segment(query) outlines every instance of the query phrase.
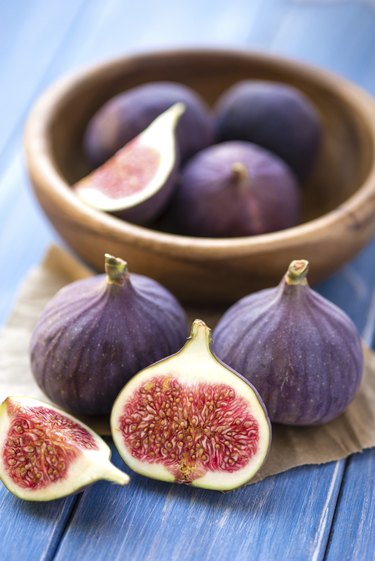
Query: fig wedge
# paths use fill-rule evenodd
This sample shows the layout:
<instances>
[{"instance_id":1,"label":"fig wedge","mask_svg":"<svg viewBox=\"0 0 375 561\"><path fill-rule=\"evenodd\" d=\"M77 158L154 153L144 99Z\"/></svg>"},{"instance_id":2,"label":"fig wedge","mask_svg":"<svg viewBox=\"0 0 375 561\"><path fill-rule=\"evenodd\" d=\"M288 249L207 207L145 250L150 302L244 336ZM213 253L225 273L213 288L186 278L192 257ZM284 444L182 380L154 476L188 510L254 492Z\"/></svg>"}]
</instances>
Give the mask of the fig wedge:
<instances>
[{"instance_id":1,"label":"fig wedge","mask_svg":"<svg viewBox=\"0 0 375 561\"><path fill-rule=\"evenodd\" d=\"M179 156L176 138L176 127L185 109L184 103L176 103L160 115L140 134L134 139L125 145L105 163L73 186L74 191L83 202L96 209L112 213L132 222L140 224L146 224L154 219L163 211L174 189L177 169L179 162Z\"/></svg>"},{"instance_id":2,"label":"fig wedge","mask_svg":"<svg viewBox=\"0 0 375 561\"><path fill-rule=\"evenodd\" d=\"M124 485L129 482L129 477L110 463L110 449L105 442L88 427L67 413L51 405L29 397L9 397L0 405L0 478L9 491L21 499L32 501L49 501L69 495L101 479Z\"/></svg>"}]
</instances>

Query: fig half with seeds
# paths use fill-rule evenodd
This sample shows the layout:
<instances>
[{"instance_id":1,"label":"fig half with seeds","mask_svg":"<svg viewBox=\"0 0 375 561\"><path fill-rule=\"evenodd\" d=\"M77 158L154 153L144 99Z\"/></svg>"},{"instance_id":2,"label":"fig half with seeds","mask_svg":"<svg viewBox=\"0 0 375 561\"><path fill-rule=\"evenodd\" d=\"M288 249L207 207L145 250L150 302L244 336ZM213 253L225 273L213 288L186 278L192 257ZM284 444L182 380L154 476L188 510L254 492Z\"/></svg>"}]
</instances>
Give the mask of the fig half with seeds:
<instances>
[{"instance_id":1,"label":"fig half with seeds","mask_svg":"<svg viewBox=\"0 0 375 561\"><path fill-rule=\"evenodd\" d=\"M165 207L174 189L179 157L175 130L178 122L185 109L182 102L174 105L155 119L147 128L134 139L123 147L104 164L74 185L74 190L81 200L93 208L113 213L132 222L142 224L149 222L157 217Z\"/></svg>"},{"instance_id":2,"label":"fig half with seeds","mask_svg":"<svg viewBox=\"0 0 375 561\"><path fill-rule=\"evenodd\" d=\"M129 273L126 261L106 254L105 259L106 275L99 275L72 283L60 290L49 303L41 315L33 331L30 348L31 370L39 386L52 401L77 413L89 415L103 415L108 414L118 393L126 382L139 370L177 351L186 339L187 325L185 313L173 295L157 282L147 277Z\"/></svg>"},{"instance_id":3,"label":"fig half with seeds","mask_svg":"<svg viewBox=\"0 0 375 561\"><path fill-rule=\"evenodd\" d=\"M245 142L227 142L206 148L191 158L182 171L179 184L168 208L167 215L173 229L183 234L206 237L225 237L246 236L266 233L291 227L297 224L299 217L300 196L294 175L288 167L280 158L253 144Z\"/></svg>"},{"instance_id":4,"label":"fig half with seeds","mask_svg":"<svg viewBox=\"0 0 375 561\"><path fill-rule=\"evenodd\" d=\"M305 259L292 262L278 287L263 290L241 299L224 314L213 333L213 344L215 353L230 366L243 374L258 390L267 408L271 421L291 425L312 425L324 423L333 419L342 413L353 399L358 389L362 375L362 349L360 337L354 324L342 310L310 288L307 282L308 263Z\"/></svg>"},{"instance_id":5,"label":"fig half with seeds","mask_svg":"<svg viewBox=\"0 0 375 561\"><path fill-rule=\"evenodd\" d=\"M27 397L8 397L0 407L0 478L9 491L20 498L31 501L46 501L56 499L73 493L98 480L103 479L122 485L129 483L129 477L110 463L110 449L101 438L85 425L65 412L49 404Z\"/></svg>"},{"instance_id":6,"label":"fig half with seeds","mask_svg":"<svg viewBox=\"0 0 375 561\"><path fill-rule=\"evenodd\" d=\"M145 369L129 381L117 398L111 414L111 429L115 444L124 461L135 471L145 476L165 481L190 484L197 487L219 490L231 490L248 482L259 469L265 460L270 445L271 429L264 406L255 389L239 375L218 360L210 351L210 330L201 320L194 320L190 338L180 352Z\"/></svg>"}]
</instances>

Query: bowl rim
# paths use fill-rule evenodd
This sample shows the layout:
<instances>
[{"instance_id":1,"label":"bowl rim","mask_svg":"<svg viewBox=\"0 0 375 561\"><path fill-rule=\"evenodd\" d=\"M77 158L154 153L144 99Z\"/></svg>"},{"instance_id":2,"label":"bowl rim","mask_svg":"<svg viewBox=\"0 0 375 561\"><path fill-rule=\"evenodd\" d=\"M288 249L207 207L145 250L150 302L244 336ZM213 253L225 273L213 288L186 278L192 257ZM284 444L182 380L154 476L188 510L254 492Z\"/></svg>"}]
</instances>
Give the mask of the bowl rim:
<instances>
[{"instance_id":1,"label":"bowl rim","mask_svg":"<svg viewBox=\"0 0 375 561\"><path fill-rule=\"evenodd\" d=\"M271 251L298 242L310 243L312 238L324 240L324 233L332 230L346 219L355 229L373 217L368 208L371 201L375 207L375 157L362 186L335 209L323 215L293 227L274 232L250 236L227 238L209 238L186 236L165 232L134 224L122 219L92 208L80 201L54 163L54 155L47 135L56 113L65 96L72 95L75 89L88 80L95 80L101 74L151 59L182 57L196 58L222 56L240 58L261 64L276 65L287 74L294 72L312 82L316 82L341 99L357 113L366 125L371 138L373 152L375 145L375 100L361 88L336 74L304 62L254 50L224 48L183 48L138 52L105 60L85 67L65 75L52 84L36 101L27 120L24 137L24 144L27 165L37 196L42 192L60 206L65 205L73 217L85 216L85 225L96 229L99 221L101 225L101 233L127 239L139 247L153 248L158 254L167 249L170 254L189 259L190 254L210 260L227 254L229 249L231 256L256 253Z\"/></svg>"}]
</instances>

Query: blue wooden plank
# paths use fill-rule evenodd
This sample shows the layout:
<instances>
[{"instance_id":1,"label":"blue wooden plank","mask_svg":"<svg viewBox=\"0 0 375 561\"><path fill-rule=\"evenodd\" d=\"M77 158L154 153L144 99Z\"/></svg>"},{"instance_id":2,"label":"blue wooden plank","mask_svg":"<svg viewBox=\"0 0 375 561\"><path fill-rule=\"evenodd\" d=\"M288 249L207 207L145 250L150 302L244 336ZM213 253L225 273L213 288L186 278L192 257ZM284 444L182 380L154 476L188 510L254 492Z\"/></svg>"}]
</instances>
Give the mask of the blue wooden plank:
<instances>
[{"instance_id":1,"label":"blue wooden plank","mask_svg":"<svg viewBox=\"0 0 375 561\"><path fill-rule=\"evenodd\" d=\"M130 559L134 561L198 561L227 561L232 559L277 561L281 559L296 560L320 559L340 486L343 463L328 464L320 468L310 467L294 470L293 477L287 473L229 493L220 493L161 483L134 475L128 488L114 488L100 483L85 493L63 538L56 556L56 561L70 559L75 556L81 560ZM122 464L115 453L115 464Z\"/></svg>"},{"instance_id":2,"label":"blue wooden plank","mask_svg":"<svg viewBox=\"0 0 375 561\"><path fill-rule=\"evenodd\" d=\"M375 449L362 454L357 454L350 459L341 490L335 520L327 550L326 561L373 561L375 557L375 508Z\"/></svg>"},{"instance_id":3,"label":"blue wooden plank","mask_svg":"<svg viewBox=\"0 0 375 561\"><path fill-rule=\"evenodd\" d=\"M0 54L2 77L2 103L0 107L0 169L5 171L1 174L0 189L0 262L2 271L0 308L1 324L11 303L15 291L24 271L40 255L47 229L25 184L22 158L20 152L22 128L21 120L30 104L33 92L39 81L53 59L55 51L61 44L82 2L69 1L59 5L43 0L37 3L16 1L0 4L1 39ZM32 559L49 560L56 549L77 497L46 504L27 504L13 497L4 487L0 485L0 517L1 521L0 546L3 558L11 561L17 559ZM11 160L17 150L19 154Z\"/></svg>"},{"instance_id":4,"label":"blue wooden plank","mask_svg":"<svg viewBox=\"0 0 375 561\"><path fill-rule=\"evenodd\" d=\"M65 38L84 0L69 0L63 3L40 0L36 2L26 2L22 0L14 0L10 2L0 2L0 9L1 34L0 43L0 54L2 78L1 83L0 126L0 169L3 169L3 162L4 154L9 152L7 145L13 137L15 128L20 127L32 98L38 86L40 78L52 63L55 55Z\"/></svg>"},{"instance_id":5,"label":"blue wooden plank","mask_svg":"<svg viewBox=\"0 0 375 561\"><path fill-rule=\"evenodd\" d=\"M375 56L375 36L374 32L375 20L375 11L369 3L338 2L334 3L330 2L321 3L313 2L298 2L283 20L270 46L272 51L297 57L334 71L355 81L361 83L366 71L369 56Z\"/></svg>"},{"instance_id":6,"label":"blue wooden plank","mask_svg":"<svg viewBox=\"0 0 375 561\"><path fill-rule=\"evenodd\" d=\"M253 4L253 13L249 25L248 45L252 48L263 49L287 56L291 56L338 73L360 84L374 94L375 90L375 36L374 32L375 12L372 1L312 0L269 0L265 2L256 0Z\"/></svg>"},{"instance_id":7,"label":"blue wooden plank","mask_svg":"<svg viewBox=\"0 0 375 561\"><path fill-rule=\"evenodd\" d=\"M236 0L229 4L223 0L207 0L204 5L198 0L191 0L182 12L180 4L164 0L156 4L151 0L145 0L135 3L119 0L113 0L105 4L97 0L93 0L86 7L82 15L81 30L75 37L71 36L69 42L56 60L54 68L61 62L60 71L65 67L76 67L110 57L141 50L183 46L210 45L245 45L248 37L248 19L252 17L253 6L245 0ZM246 19L242 16L246 12Z\"/></svg>"},{"instance_id":8,"label":"blue wooden plank","mask_svg":"<svg viewBox=\"0 0 375 561\"><path fill-rule=\"evenodd\" d=\"M12 496L4 487L0 485L0 547L2 558L7 561L27 560L50 561L60 542L62 534L71 514L73 507L77 500L78 496L47 503L26 503Z\"/></svg>"},{"instance_id":9,"label":"blue wooden plank","mask_svg":"<svg viewBox=\"0 0 375 561\"><path fill-rule=\"evenodd\" d=\"M330 278L314 287L324 296L346 311L347 313L355 323L365 339L368 346L371 346L373 341L374 319L374 305L375 270L374 266L375 258L375 238L350 262L346 265L337 273Z\"/></svg>"}]
</instances>

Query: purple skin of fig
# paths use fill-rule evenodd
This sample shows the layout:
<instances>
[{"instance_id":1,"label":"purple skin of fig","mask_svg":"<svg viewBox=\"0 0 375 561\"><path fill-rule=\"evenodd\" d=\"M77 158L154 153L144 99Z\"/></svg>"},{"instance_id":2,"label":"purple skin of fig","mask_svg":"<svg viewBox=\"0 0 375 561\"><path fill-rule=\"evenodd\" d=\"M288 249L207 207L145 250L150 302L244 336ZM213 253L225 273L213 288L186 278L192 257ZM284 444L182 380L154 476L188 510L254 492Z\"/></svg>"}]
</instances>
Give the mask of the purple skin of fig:
<instances>
[{"instance_id":1,"label":"purple skin of fig","mask_svg":"<svg viewBox=\"0 0 375 561\"><path fill-rule=\"evenodd\" d=\"M61 406L80 414L91 415L105 415L109 413L116 397L124 385L134 374L152 363L178 351L186 340L188 329L185 313L173 295L153 279L140 275L129 274L125 261L106 255L106 275L100 275L75 282L61 289L45 308L33 332L30 348L31 368L38 385L50 399Z\"/></svg>"},{"instance_id":2,"label":"purple skin of fig","mask_svg":"<svg viewBox=\"0 0 375 561\"><path fill-rule=\"evenodd\" d=\"M90 120L84 136L84 150L89 161L95 166L102 164L125 144L137 136L159 115L175 103L180 102L184 103L186 110L177 127L177 138L181 159L184 160L213 142L213 121L207 106L197 93L184 85L172 82L150 82L130 89L114 97L105 103Z\"/></svg>"},{"instance_id":3,"label":"purple skin of fig","mask_svg":"<svg viewBox=\"0 0 375 561\"><path fill-rule=\"evenodd\" d=\"M318 153L322 134L322 126L319 114L308 98L301 92L295 88L285 84L262 81L247 80L239 82L226 91L217 102L214 113L217 141L244 140L260 145L276 154L288 163L300 180L305 179L312 168Z\"/></svg>"},{"instance_id":4,"label":"purple skin of fig","mask_svg":"<svg viewBox=\"0 0 375 561\"><path fill-rule=\"evenodd\" d=\"M330 421L342 413L353 399L361 382L363 357L360 336L350 318L339 308L309 288L305 277L308 265L306 260L291 262L288 273L277 287L260 291L242 299L232 306L222 317L213 334L213 349L219 358L242 374L256 387L264 402L272 422L293 425L315 425Z\"/></svg>"},{"instance_id":5,"label":"purple skin of fig","mask_svg":"<svg viewBox=\"0 0 375 561\"><path fill-rule=\"evenodd\" d=\"M113 214L129 222L140 225L148 225L154 221L162 212L166 208L176 186L177 179L178 155L176 155L176 162L174 168L161 189L152 197L143 201L140 205L115 212Z\"/></svg>"},{"instance_id":6,"label":"purple skin of fig","mask_svg":"<svg viewBox=\"0 0 375 561\"><path fill-rule=\"evenodd\" d=\"M237 141L219 144L207 148L196 155L188 162L182 171L180 181L169 207L166 219L176 231L183 234L207 237L230 237L255 235L275 231L294 226L298 223L299 216L300 196L294 175L280 158L261 148L250 143Z\"/></svg>"}]
</instances>

